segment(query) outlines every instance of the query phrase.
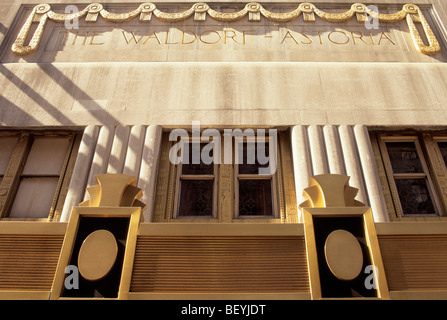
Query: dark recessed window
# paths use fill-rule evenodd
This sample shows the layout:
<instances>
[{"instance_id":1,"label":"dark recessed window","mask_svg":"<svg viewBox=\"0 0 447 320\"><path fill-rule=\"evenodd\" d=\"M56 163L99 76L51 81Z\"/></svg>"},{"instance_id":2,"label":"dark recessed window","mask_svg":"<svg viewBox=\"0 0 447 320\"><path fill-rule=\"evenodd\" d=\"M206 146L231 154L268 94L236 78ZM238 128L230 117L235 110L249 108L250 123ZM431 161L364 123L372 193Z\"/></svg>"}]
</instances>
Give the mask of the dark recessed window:
<instances>
[{"instance_id":1,"label":"dark recessed window","mask_svg":"<svg viewBox=\"0 0 447 320\"><path fill-rule=\"evenodd\" d=\"M416 137L400 138L395 138L387 137L382 140L383 145L390 172L390 187L395 190L397 206L403 216L428 215L436 215L440 213L435 201L434 187L432 182L426 161L419 142Z\"/></svg>"}]
</instances>

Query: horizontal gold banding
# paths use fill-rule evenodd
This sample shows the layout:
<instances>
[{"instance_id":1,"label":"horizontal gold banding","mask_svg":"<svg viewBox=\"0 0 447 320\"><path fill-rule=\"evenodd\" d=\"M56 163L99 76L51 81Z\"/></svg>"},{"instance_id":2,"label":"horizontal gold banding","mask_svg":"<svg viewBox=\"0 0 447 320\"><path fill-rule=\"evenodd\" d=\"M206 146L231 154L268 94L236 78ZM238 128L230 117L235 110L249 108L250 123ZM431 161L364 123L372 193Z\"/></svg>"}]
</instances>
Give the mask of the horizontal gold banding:
<instances>
[{"instance_id":1,"label":"horizontal gold banding","mask_svg":"<svg viewBox=\"0 0 447 320\"><path fill-rule=\"evenodd\" d=\"M447 235L447 223L438 221L436 222L416 221L418 222L389 222L385 223L385 222L375 224L378 235L394 235L405 234L409 235L430 234L442 234Z\"/></svg>"},{"instance_id":2,"label":"horizontal gold banding","mask_svg":"<svg viewBox=\"0 0 447 320\"><path fill-rule=\"evenodd\" d=\"M57 235L64 235L67 227L67 223L60 223L62 222L55 223L41 222L19 221L0 221L0 234L9 234L32 235L42 235L46 234Z\"/></svg>"},{"instance_id":3,"label":"horizontal gold banding","mask_svg":"<svg viewBox=\"0 0 447 320\"><path fill-rule=\"evenodd\" d=\"M261 293L257 292L243 293L208 293L187 293L187 300L311 300L311 294L306 292L282 293ZM131 300L185 300L185 293L163 293L141 292L130 292L128 298Z\"/></svg>"},{"instance_id":4,"label":"horizontal gold banding","mask_svg":"<svg viewBox=\"0 0 447 320\"><path fill-rule=\"evenodd\" d=\"M252 223L243 224L225 223L208 224L198 223L191 224L175 223L171 223L167 224L163 223L141 223L139 227L138 234L140 236L148 235L157 236L304 236L304 231L303 224L274 224Z\"/></svg>"}]
</instances>

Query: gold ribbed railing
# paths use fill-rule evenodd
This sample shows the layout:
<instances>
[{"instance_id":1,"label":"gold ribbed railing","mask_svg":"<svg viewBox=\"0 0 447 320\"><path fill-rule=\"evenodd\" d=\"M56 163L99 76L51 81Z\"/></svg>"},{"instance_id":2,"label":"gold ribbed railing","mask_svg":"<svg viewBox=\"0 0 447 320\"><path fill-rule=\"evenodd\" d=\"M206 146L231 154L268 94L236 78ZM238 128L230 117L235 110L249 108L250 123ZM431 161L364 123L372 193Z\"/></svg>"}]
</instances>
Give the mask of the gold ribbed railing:
<instances>
[{"instance_id":1,"label":"gold ribbed railing","mask_svg":"<svg viewBox=\"0 0 447 320\"><path fill-rule=\"evenodd\" d=\"M63 240L64 235L52 235L6 234L1 234L0 239L0 290L46 291L50 291Z\"/></svg>"},{"instance_id":2,"label":"gold ribbed railing","mask_svg":"<svg viewBox=\"0 0 447 320\"><path fill-rule=\"evenodd\" d=\"M57 223L26 221L0 221L0 299L48 299L51 291L55 272L57 266L67 224L65 223Z\"/></svg>"},{"instance_id":3,"label":"gold ribbed railing","mask_svg":"<svg viewBox=\"0 0 447 320\"><path fill-rule=\"evenodd\" d=\"M423 291L426 290L447 290L447 235L379 235L379 241L390 291L415 290Z\"/></svg>"},{"instance_id":4,"label":"gold ribbed railing","mask_svg":"<svg viewBox=\"0 0 447 320\"><path fill-rule=\"evenodd\" d=\"M188 294L189 299L195 295L203 298L222 297L226 294L246 295L253 298L253 294L271 298L280 297L310 297L305 244L302 224L246 224L242 225L232 224L141 224L136 249L129 297L133 298L138 297L154 299L172 297L176 294Z\"/></svg>"},{"instance_id":5,"label":"gold ribbed railing","mask_svg":"<svg viewBox=\"0 0 447 320\"><path fill-rule=\"evenodd\" d=\"M236 292L309 292L309 287L304 237L222 236L217 237L175 236L142 236L138 239L131 285L131 292Z\"/></svg>"}]
</instances>

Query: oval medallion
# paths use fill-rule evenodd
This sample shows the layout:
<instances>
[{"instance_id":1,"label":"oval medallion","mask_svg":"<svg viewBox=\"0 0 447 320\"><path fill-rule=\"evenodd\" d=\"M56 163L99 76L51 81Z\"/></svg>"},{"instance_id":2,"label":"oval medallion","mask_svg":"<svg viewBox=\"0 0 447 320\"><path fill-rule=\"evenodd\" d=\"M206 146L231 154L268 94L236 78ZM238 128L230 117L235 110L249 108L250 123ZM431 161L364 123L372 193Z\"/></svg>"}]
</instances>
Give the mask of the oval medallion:
<instances>
[{"instance_id":1,"label":"oval medallion","mask_svg":"<svg viewBox=\"0 0 447 320\"><path fill-rule=\"evenodd\" d=\"M363 264L363 256L362 249L359 242L352 233L345 230L335 230L328 235L325 244L325 255L326 261L332 273L340 280L352 280L360 274Z\"/></svg>"},{"instance_id":2,"label":"oval medallion","mask_svg":"<svg viewBox=\"0 0 447 320\"><path fill-rule=\"evenodd\" d=\"M104 230L97 230L88 235L83 242L78 255L78 268L81 275L87 280L94 281L104 278L110 271L115 263L118 251L118 248L116 240L114 236L110 231Z\"/></svg>"}]
</instances>

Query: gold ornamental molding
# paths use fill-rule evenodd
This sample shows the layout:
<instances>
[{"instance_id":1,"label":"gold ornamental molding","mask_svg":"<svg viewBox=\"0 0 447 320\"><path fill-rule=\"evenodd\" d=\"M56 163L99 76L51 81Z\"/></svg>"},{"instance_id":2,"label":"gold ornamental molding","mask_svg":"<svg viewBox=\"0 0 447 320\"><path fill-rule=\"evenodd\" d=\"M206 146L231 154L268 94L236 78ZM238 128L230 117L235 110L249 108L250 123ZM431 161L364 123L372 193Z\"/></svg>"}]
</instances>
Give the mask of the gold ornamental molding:
<instances>
[{"instance_id":1,"label":"gold ornamental molding","mask_svg":"<svg viewBox=\"0 0 447 320\"><path fill-rule=\"evenodd\" d=\"M87 187L87 191L90 197L90 198L84 201L79 204L80 207L104 207L108 206L117 207L141 207L143 212L146 208L146 205L139 200L143 194L141 189L137 187L135 177L130 175L120 174L102 174L95 176L95 178L98 184L93 186Z\"/></svg>"},{"instance_id":2,"label":"gold ornamental molding","mask_svg":"<svg viewBox=\"0 0 447 320\"><path fill-rule=\"evenodd\" d=\"M350 186L348 184L350 177L342 175L337 175L333 174L331 175L319 175L311 177L309 182L309 186L303 190L303 195L307 200L301 203L300 207L322 208L333 207L349 207L366 206L361 202L354 199L358 193L358 189Z\"/></svg>"},{"instance_id":3,"label":"gold ornamental molding","mask_svg":"<svg viewBox=\"0 0 447 320\"><path fill-rule=\"evenodd\" d=\"M310 289L312 299L339 298L348 298L362 297L366 299L389 299L389 291L379 243L371 208L354 199L359 189L349 186L349 176L334 174L323 174L310 177L309 186L303 190L303 195L307 200L301 203L299 207L303 214Z\"/></svg>"},{"instance_id":4,"label":"gold ornamental molding","mask_svg":"<svg viewBox=\"0 0 447 320\"><path fill-rule=\"evenodd\" d=\"M139 225L143 221L142 214L144 204L138 200L142 195L142 191L136 185L135 177L123 174L103 174L95 177L99 184L87 188L90 198L72 209L65 234L51 290L51 299L68 299L91 298L127 299L129 291Z\"/></svg>"},{"instance_id":5,"label":"gold ornamental molding","mask_svg":"<svg viewBox=\"0 0 447 320\"><path fill-rule=\"evenodd\" d=\"M419 7L413 4L405 4L399 12L388 14L378 13L369 9L365 4L359 3L352 4L349 10L339 13L324 12L311 3L302 3L294 10L283 13L271 12L258 3L247 3L242 10L230 13L214 11L207 3L196 3L189 9L182 12L174 13L161 12L154 3L143 3L135 10L125 13L118 14L107 11L101 3L91 3L78 13L66 14L53 12L49 4L40 4L34 7L19 33L12 47L13 54L22 55L27 55L37 50L47 19L57 22L62 22L85 17L86 22L96 22L100 14L105 21L118 22L130 21L138 16L141 22L150 22L153 14L157 19L166 22L174 22L186 20L194 14L194 21L205 21L208 14L214 20L229 22L240 20L248 14L249 21L260 21L262 16L270 21L281 22L287 22L295 20L302 14L305 22L316 22L316 16L325 21L332 22L346 22L355 16L358 22L366 22L369 16L382 22L393 23L406 19L416 50L422 54L433 55L441 51L439 43ZM424 32L429 45L425 45L414 23L421 23ZM28 45L25 44L29 32L33 23L39 23Z\"/></svg>"}]
</instances>

